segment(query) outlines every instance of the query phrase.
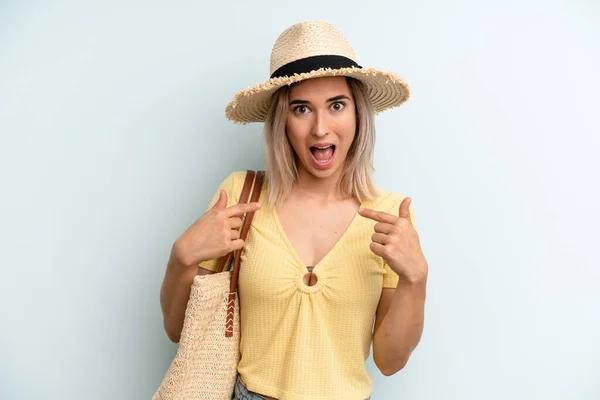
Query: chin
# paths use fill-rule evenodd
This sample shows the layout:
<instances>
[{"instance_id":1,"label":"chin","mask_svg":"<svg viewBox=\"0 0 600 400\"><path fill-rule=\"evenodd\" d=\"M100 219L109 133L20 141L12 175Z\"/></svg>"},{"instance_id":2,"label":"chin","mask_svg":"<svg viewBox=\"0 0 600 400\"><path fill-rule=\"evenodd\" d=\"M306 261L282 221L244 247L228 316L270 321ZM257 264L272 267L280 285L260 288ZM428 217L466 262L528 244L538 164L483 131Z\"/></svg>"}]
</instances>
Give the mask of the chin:
<instances>
[{"instance_id":1,"label":"chin","mask_svg":"<svg viewBox=\"0 0 600 400\"><path fill-rule=\"evenodd\" d=\"M303 167L309 174L314 176L314 177L322 179L329 178L341 172L341 166L337 165L333 165L325 169L317 168L311 164L308 168L304 164Z\"/></svg>"}]
</instances>

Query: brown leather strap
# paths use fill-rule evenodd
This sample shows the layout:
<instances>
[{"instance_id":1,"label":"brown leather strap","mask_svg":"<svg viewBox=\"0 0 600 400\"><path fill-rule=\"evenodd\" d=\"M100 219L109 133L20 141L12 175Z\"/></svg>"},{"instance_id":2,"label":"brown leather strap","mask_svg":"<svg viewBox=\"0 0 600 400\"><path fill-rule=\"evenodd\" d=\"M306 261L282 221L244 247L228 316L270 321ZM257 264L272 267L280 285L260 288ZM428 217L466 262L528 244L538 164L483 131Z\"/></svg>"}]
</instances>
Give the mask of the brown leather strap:
<instances>
[{"instance_id":1,"label":"brown leather strap","mask_svg":"<svg viewBox=\"0 0 600 400\"><path fill-rule=\"evenodd\" d=\"M251 170L247 170L246 176L240 197L239 203L247 203L255 176L255 172ZM234 252L230 252L230 253L220 258L218 266L216 272L222 272L229 263L231 258L234 254Z\"/></svg>"},{"instance_id":2,"label":"brown leather strap","mask_svg":"<svg viewBox=\"0 0 600 400\"><path fill-rule=\"evenodd\" d=\"M228 301L228 307L226 321L226 336L230 338L233 334L233 324L235 300L237 289L237 285L241 260L242 249L235 252L234 267L230 285L230 291ZM264 171L257 171L252 196L250 202L255 202L259 200L263 184L264 176ZM247 214L242 227L241 236L240 234L241 239L245 241L251 226L252 220L254 216L254 212L252 212Z\"/></svg>"},{"instance_id":3,"label":"brown leather strap","mask_svg":"<svg viewBox=\"0 0 600 400\"><path fill-rule=\"evenodd\" d=\"M230 292L235 292L237 285L240 264L241 262L241 252L243 251L239 250L235 252L235 259L234 264L233 275L231 281ZM264 171L258 171L254 185L252 197L249 202L257 202L260 197L264 175ZM245 241L247 237L251 224L252 220L254 216L254 212L252 212L247 214L245 219L243 225L241 233L240 238Z\"/></svg>"}]
</instances>

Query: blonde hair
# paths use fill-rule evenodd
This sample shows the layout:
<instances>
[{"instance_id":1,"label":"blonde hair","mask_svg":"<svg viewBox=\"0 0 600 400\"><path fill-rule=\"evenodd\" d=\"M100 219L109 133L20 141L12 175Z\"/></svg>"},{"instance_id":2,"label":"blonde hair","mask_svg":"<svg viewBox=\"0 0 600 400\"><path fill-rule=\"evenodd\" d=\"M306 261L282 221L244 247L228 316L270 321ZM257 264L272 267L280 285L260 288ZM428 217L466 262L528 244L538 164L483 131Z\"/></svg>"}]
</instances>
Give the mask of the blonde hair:
<instances>
[{"instance_id":1,"label":"blonde hair","mask_svg":"<svg viewBox=\"0 0 600 400\"><path fill-rule=\"evenodd\" d=\"M267 164L266 178L267 186L267 204L275 206L279 205L289 196L293 184L298 178L297 162L294 151L289 141L285 130L288 112L290 86L284 86L276 91L272 96L270 106L264 127L264 146ZM356 199L360 202L373 199L377 193L372 181L373 165L373 154L375 139L374 112L368 93L364 84L358 80L346 77L356 108L356 133L347 155L340 183L343 193Z\"/></svg>"}]
</instances>

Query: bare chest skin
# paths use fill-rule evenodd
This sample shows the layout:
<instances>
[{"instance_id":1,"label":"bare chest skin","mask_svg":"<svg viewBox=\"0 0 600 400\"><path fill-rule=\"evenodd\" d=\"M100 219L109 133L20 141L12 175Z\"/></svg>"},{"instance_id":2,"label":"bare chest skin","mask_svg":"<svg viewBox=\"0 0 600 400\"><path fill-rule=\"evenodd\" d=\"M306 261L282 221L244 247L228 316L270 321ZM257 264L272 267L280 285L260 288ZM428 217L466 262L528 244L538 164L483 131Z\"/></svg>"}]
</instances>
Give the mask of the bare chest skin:
<instances>
[{"instance_id":1,"label":"bare chest skin","mask_svg":"<svg viewBox=\"0 0 600 400\"><path fill-rule=\"evenodd\" d=\"M359 206L358 200L350 199L328 204L314 200L308 200L290 196L282 206L277 209L278 218L289 240L305 266L316 266L335 245L356 216Z\"/></svg>"}]
</instances>

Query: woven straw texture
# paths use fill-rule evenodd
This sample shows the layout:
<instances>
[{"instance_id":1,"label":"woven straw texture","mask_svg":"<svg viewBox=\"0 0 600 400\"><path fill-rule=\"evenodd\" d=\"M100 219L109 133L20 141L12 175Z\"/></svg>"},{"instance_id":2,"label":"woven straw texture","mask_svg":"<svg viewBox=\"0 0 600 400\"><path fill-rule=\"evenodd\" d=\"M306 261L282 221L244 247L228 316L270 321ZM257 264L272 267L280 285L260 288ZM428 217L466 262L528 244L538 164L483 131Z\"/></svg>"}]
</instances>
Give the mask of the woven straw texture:
<instances>
[{"instance_id":1,"label":"woven straw texture","mask_svg":"<svg viewBox=\"0 0 600 400\"><path fill-rule=\"evenodd\" d=\"M318 21L313 22L303 23L293 25L287 29L279 36L274 45L272 50L270 64L270 75L274 73L279 68L293 61L313 56L324 55L337 55L344 56L355 61L355 54L350 44L342 34L330 24Z\"/></svg>"},{"instance_id":2,"label":"woven straw texture","mask_svg":"<svg viewBox=\"0 0 600 400\"><path fill-rule=\"evenodd\" d=\"M366 85L375 113L379 113L393 107L398 107L409 98L410 89L408 85L401 77L394 73L371 68L343 68L339 69L321 68L314 71L269 79L246 90L240 91L226 107L226 118L242 125L251 122L264 122L268 112L271 96L279 88L307 79L331 76L346 76L355 78L361 81ZM355 54L347 39L332 25L323 21L310 21L293 25L284 31L277 39L272 50L270 62L270 75L279 68L291 62L313 56L330 55L344 56L356 62Z\"/></svg>"},{"instance_id":3,"label":"woven straw texture","mask_svg":"<svg viewBox=\"0 0 600 400\"><path fill-rule=\"evenodd\" d=\"M225 329L228 295L230 289L231 271L213 274L195 276L191 289L190 298L187 305L178 351L153 399L162 400L231 399L237 374L237 367L240 357L239 349L240 337L239 312L239 301L236 293L234 314L233 337L225 337Z\"/></svg>"}]
</instances>

